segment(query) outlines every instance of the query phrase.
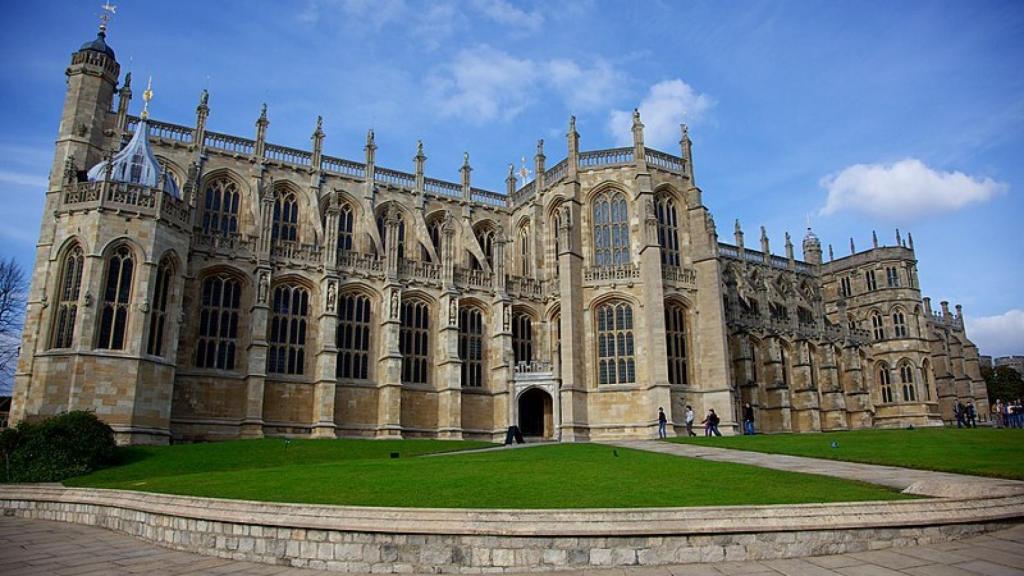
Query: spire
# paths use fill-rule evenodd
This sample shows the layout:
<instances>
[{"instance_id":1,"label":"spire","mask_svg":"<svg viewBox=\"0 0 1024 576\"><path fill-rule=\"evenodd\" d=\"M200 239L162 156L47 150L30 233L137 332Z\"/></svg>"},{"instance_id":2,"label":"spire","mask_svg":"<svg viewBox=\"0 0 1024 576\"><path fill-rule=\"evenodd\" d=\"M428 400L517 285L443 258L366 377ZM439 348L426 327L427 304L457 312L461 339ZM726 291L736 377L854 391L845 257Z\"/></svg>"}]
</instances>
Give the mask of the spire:
<instances>
[{"instance_id":1,"label":"spire","mask_svg":"<svg viewBox=\"0 0 1024 576\"><path fill-rule=\"evenodd\" d=\"M325 135L322 128L323 121L321 115L318 115L315 130L311 137L313 147L311 161L311 168L315 171L319 171L321 167L323 138L324 139Z\"/></svg>"},{"instance_id":2,"label":"spire","mask_svg":"<svg viewBox=\"0 0 1024 576\"><path fill-rule=\"evenodd\" d=\"M255 147L254 152L256 157L261 159L264 157L265 149L266 133L269 122L267 112L267 104L263 103L261 107L261 111L256 124L257 130Z\"/></svg>"},{"instance_id":3,"label":"spire","mask_svg":"<svg viewBox=\"0 0 1024 576\"><path fill-rule=\"evenodd\" d=\"M872 230L872 242L873 248L878 248L878 240L877 236L876 231Z\"/></svg>"},{"instance_id":4,"label":"spire","mask_svg":"<svg viewBox=\"0 0 1024 576\"><path fill-rule=\"evenodd\" d=\"M468 152L464 152L464 161L460 170L462 185L463 200L468 201L471 199L471 179L470 177L472 169L470 165Z\"/></svg>"},{"instance_id":5,"label":"spire","mask_svg":"<svg viewBox=\"0 0 1024 576\"><path fill-rule=\"evenodd\" d=\"M144 120L148 119L149 115L148 109L149 103L152 99L153 95L152 86L152 77L150 76L148 80L147 87L143 94L144 105L141 113L140 118Z\"/></svg>"},{"instance_id":6,"label":"spire","mask_svg":"<svg viewBox=\"0 0 1024 576\"><path fill-rule=\"evenodd\" d=\"M742 248L744 245L743 233L741 227L740 221L738 218L735 220L734 231L734 235L735 241L738 247Z\"/></svg>"},{"instance_id":7,"label":"spire","mask_svg":"<svg viewBox=\"0 0 1024 576\"><path fill-rule=\"evenodd\" d=\"M681 156L683 160L683 166L684 176L688 177L693 184L694 178L692 160L692 142L689 136L687 124L681 122L680 126L681 136L680 143Z\"/></svg>"},{"instance_id":8,"label":"spire","mask_svg":"<svg viewBox=\"0 0 1024 576\"><path fill-rule=\"evenodd\" d=\"M791 261L795 260L794 251L794 247L789 232L787 231L784 236L785 236L785 247L787 259Z\"/></svg>"},{"instance_id":9,"label":"spire","mask_svg":"<svg viewBox=\"0 0 1024 576\"><path fill-rule=\"evenodd\" d=\"M508 174L506 178L506 192L508 196L512 196L515 192L516 188L516 174L514 162L509 164ZM525 171L525 163L523 168ZM524 182L525 185L525 179Z\"/></svg>"},{"instance_id":10,"label":"spire","mask_svg":"<svg viewBox=\"0 0 1024 576\"><path fill-rule=\"evenodd\" d=\"M900 230L896 227L896 240L897 246L903 246Z\"/></svg>"},{"instance_id":11,"label":"spire","mask_svg":"<svg viewBox=\"0 0 1024 576\"><path fill-rule=\"evenodd\" d=\"M769 240L767 235L765 226L762 225L760 228L761 234L760 240L761 244L761 248L766 258L770 256L770 249Z\"/></svg>"},{"instance_id":12,"label":"spire","mask_svg":"<svg viewBox=\"0 0 1024 576\"><path fill-rule=\"evenodd\" d=\"M910 250L914 250L914 244L912 234L908 232L907 237L908 242L908 246Z\"/></svg>"},{"instance_id":13,"label":"spire","mask_svg":"<svg viewBox=\"0 0 1024 576\"><path fill-rule=\"evenodd\" d=\"M833 245L832 247L831 242L828 247L829 253L829 260L830 262L835 259L834 258Z\"/></svg>"},{"instance_id":14,"label":"spire","mask_svg":"<svg viewBox=\"0 0 1024 576\"><path fill-rule=\"evenodd\" d=\"M375 134L373 129L369 129L366 138L366 143L364 149L366 153L366 163L368 166L375 163L375 152L377 148L375 141Z\"/></svg>"},{"instance_id":15,"label":"spire","mask_svg":"<svg viewBox=\"0 0 1024 576\"><path fill-rule=\"evenodd\" d=\"M534 161L534 166L535 190L539 191L544 185L543 178L546 167L545 165L546 157L544 153L544 139L538 139Z\"/></svg>"},{"instance_id":16,"label":"spire","mask_svg":"<svg viewBox=\"0 0 1024 576\"><path fill-rule=\"evenodd\" d=\"M644 159L644 124L641 122L639 110L635 108L633 112L632 121L632 131L634 150L634 161L639 161Z\"/></svg>"},{"instance_id":17,"label":"spire","mask_svg":"<svg viewBox=\"0 0 1024 576\"><path fill-rule=\"evenodd\" d=\"M851 255L852 255L856 253L855 248L853 237L850 237L850 245Z\"/></svg>"},{"instance_id":18,"label":"spire","mask_svg":"<svg viewBox=\"0 0 1024 576\"><path fill-rule=\"evenodd\" d=\"M579 140L579 135L576 129L576 119L573 114L570 118L567 136L568 153L567 156L567 172L569 180L575 180L578 170Z\"/></svg>"}]
</instances>

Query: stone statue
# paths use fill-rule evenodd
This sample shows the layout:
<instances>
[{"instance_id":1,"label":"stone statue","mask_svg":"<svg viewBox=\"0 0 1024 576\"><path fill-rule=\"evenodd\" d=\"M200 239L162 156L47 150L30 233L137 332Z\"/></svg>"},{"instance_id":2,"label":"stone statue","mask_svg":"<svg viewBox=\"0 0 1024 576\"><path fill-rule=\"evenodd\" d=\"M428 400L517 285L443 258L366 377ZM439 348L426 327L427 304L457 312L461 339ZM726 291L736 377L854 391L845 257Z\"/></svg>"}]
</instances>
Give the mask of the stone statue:
<instances>
[{"instance_id":1,"label":"stone statue","mask_svg":"<svg viewBox=\"0 0 1024 576\"><path fill-rule=\"evenodd\" d=\"M456 325L458 321L458 298L451 298L449 305L449 325L452 326Z\"/></svg>"},{"instance_id":2,"label":"stone statue","mask_svg":"<svg viewBox=\"0 0 1024 576\"><path fill-rule=\"evenodd\" d=\"M334 312L335 308L336 300L336 288L335 283L332 281L328 283L327 294L327 298L326 307L328 312Z\"/></svg>"},{"instance_id":3,"label":"stone statue","mask_svg":"<svg viewBox=\"0 0 1024 576\"><path fill-rule=\"evenodd\" d=\"M261 272L260 275L258 287L258 303L266 303L268 295L269 289L269 274L266 272Z\"/></svg>"},{"instance_id":4,"label":"stone statue","mask_svg":"<svg viewBox=\"0 0 1024 576\"><path fill-rule=\"evenodd\" d=\"M390 302L390 317L393 319L397 319L399 316L400 294L397 290L392 290Z\"/></svg>"},{"instance_id":5,"label":"stone statue","mask_svg":"<svg viewBox=\"0 0 1024 576\"><path fill-rule=\"evenodd\" d=\"M504 330L507 332L511 330L511 307L507 305L503 306L503 322Z\"/></svg>"}]
</instances>

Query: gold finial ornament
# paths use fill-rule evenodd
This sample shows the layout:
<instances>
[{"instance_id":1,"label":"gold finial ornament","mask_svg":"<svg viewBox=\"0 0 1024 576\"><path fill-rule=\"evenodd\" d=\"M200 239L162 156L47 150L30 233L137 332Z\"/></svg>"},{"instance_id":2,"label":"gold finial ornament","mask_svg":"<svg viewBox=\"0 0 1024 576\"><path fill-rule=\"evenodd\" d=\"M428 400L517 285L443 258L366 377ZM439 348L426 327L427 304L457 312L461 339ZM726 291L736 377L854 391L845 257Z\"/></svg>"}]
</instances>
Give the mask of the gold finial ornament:
<instances>
[{"instance_id":1,"label":"gold finial ornament","mask_svg":"<svg viewBox=\"0 0 1024 576\"><path fill-rule=\"evenodd\" d=\"M100 8L104 11L99 15L100 23L100 31L105 32L108 23L113 15L115 15L117 6L112 4L107 0Z\"/></svg>"},{"instance_id":2,"label":"gold finial ornament","mask_svg":"<svg viewBox=\"0 0 1024 576\"><path fill-rule=\"evenodd\" d=\"M148 119L149 114L148 111L149 102L151 101L153 96L153 92L151 88L152 82L152 77L150 76L148 80L146 89L143 94L144 106L140 116L143 120Z\"/></svg>"}]
</instances>

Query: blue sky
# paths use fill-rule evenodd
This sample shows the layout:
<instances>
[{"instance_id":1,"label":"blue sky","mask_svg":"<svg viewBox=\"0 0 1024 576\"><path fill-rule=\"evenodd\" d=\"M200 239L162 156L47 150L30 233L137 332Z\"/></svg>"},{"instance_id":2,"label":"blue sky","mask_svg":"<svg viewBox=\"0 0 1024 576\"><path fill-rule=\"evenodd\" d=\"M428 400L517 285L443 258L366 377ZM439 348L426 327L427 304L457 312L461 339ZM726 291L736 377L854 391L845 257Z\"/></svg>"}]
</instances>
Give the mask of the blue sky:
<instances>
[{"instance_id":1,"label":"blue sky","mask_svg":"<svg viewBox=\"0 0 1024 576\"><path fill-rule=\"evenodd\" d=\"M650 145L676 153L680 120L691 125L697 180L726 242L738 217L750 242L765 224L775 251L782 252L784 231L791 231L798 245L808 216L822 240L847 255L850 235L864 249L874 228L883 243L894 243L895 228L914 233L924 294L964 305L970 335L987 354L1024 354L1024 259L1018 227L1024 210L1024 2L909 2L644 2L461 0L300 0L280 2L121 2L107 37L125 71L133 70L137 95L147 76L154 77L153 117L191 126L200 90L210 89L210 129L251 137L261 102L268 103L271 142L306 148L318 114L323 114L327 153L359 160L367 128L376 129L379 165L410 170L417 138L425 141L428 175L456 180L464 151L470 152L475 185L502 191L508 163L532 155L537 138L545 138L549 166L564 156L567 118L576 114L583 149L613 147L630 138L623 115L639 105ZM0 256L12 255L31 267L70 53L95 34L100 1L10 3L5 9L5 32L0 40L7 71L0 78L5 105L0 107Z\"/></svg>"}]
</instances>

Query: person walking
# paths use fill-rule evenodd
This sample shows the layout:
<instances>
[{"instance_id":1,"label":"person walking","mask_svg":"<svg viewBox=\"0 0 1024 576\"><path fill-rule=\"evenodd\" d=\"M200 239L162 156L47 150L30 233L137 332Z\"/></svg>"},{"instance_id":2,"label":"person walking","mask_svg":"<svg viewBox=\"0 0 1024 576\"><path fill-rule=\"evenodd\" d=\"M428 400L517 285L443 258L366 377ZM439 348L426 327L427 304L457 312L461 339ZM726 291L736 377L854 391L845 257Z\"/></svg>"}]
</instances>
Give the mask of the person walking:
<instances>
[{"instance_id":1,"label":"person walking","mask_svg":"<svg viewBox=\"0 0 1024 576\"><path fill-rule=\"evenodd\" d=\"M658 407L658 433L659 439L667 439L667 418L662 407Z\"/></svg>"},{"instance_id":2,"label":"person walking","mask_svg":"<svg viewBox=\"0 0 1024 576\"><path fill-rule=\"evenodd\" d=\"M963 428L965 419L964 408L963 404L958 400L954 406L954 414L958 428Z\"/></svg>"},{"instance_id":3,"label":"person walking","mask_svg":"<svg viewBox=\"0 0 1024 576\"><path fill-rule=\"evenodd\" d=\"M996 428L1000 428L1004 427L1003 408L1002 403L1000 399L996 399L995 403L991 406L991 411Z\"/></svg>"},{"instance_id":4,"label":"person walking","mask_svg":"<svg viewBox=\"0 0 1024 576\"><path fill-rule=\"evenodd\" d=\"M976 428L977 426L976 420L977 416L975 407L973 402L968 402L966 410L966 420L968 428Z\"/></svg>"},{"instance_id":5,"label":"person walking","mask_svg":"<svg viewBox=\"0 0 1024 576\"><path fill-rule=\"evenodd\" d=\"M693 430L693 426L695 415L691 405L687 405L685 413L685 421L686 431L689 437L693 437L697 436Z\"/></svg>"},{"instance_id":6,"label":"person walking","mask_svg":"<svg viewBox=\"0 0 1024 576\"><path fill-rule=\"evenodd\" d=\"M722 436L718 429L719 422L721 421L713 409L709 409L705 418L702 422L705 426L705 436L709 437L713 435L716 436Z\"/></svg>"},{"instance_id":7,"label":"person walking","mask_svg":"<svg viewBox=\"0 0 1024 576\"><path fill-rule=\"evenodd\" d=\"M754 426L754 411L750 403L746 402L743 408L743 435L755 435Z\"/></svg>"}]
</instances>

